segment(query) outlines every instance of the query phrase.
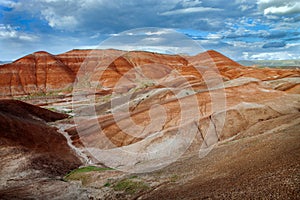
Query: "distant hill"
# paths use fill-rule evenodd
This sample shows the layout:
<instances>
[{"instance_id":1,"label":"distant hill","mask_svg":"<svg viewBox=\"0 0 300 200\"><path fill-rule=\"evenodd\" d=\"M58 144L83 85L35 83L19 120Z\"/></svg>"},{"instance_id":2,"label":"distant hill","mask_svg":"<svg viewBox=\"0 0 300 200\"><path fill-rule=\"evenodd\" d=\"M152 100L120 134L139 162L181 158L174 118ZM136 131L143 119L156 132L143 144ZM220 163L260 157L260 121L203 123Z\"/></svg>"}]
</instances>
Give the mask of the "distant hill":
<instances>
[{"instance_id":1,"label":"distant hill","mask_svg":"<svg viewBox=\"0 0 300 200\"><path fill-rule=\"evenodd\" d=\"M290 68L300 68L300 59L297 59L293 60L242 60L237 62L245 66L255 66L253 65L260 67L267 67Z\"/></svg>"},{"instance_id":2,"label":"distant hill","mask_svg":"<svg viewBox=\"0 0 300 200\"><path fill-rule=\"evenodd\" d=\"M207 70L205 68L216 67L225 80L230 80L245 76L265 80L269 80L280 77L299 76L300 70L261 69L250 67L246 67L236 62L222 54L213 50L209 50L198 54L194 56L186 56L185 58L179 55L163 54L141 51L122 52L124 51L110 49L104 50L96 50L80 50L73 50L57 55L53 55L44 51L39 51L25 56L7 64L1 65L0 70L0 96L5 96L34 95L44 95L48 93L66 93L71 92L72 87L81 66L88 57L87 62L92 63L87 67L83 67L80 72L84 74L94 73L95 70L103 72L101 76L92 76L94 82L100 82L103 89L99 88L98 93L107 93L111 92L122 77L127 77L127 73L132 72L130 76L135 78L127 78L127 85L123 84L122 88L122 92L126 92L134 87L138 87L137 81L141 82L149 77L168 80L167 78L174 79L173 72L179 71L180 75L188 78L191 84L198 84L202 77L198 70ZM135 66L145 66L143 69L143 75L137 76L132 71L137 70ZM100 56L104 56L104 60L99 61ZM145 67L151 64L151 67Z\"/></svg>"},{"instance_id":3,"label":"distant hill","mask_svg":"<svg viewBox=\"0 0 300 200\"><path fill-rule=\"evenodd\" d=\"M2 65L0 68L0 96L10 96L30 94L41 94L56 91L65 91L69 90L74 82L77 73L80 67L91 51L92 50L80 50L76 49L57 55L53 55L47 52L43 51L36 52L25 56L7 64ZM139 51L126 52L126 59L122 57L116 59L113 57L123 54L121 50L106 49L108 50L94 50L94 56L98 55L106 55L106 59L113 59L114 60L109 69L101 76L105 80L104 87L108 88L113 87L122 76L136 66L142 66L151 63L157 63L174 68L178 66L185 66L184 71L181 73L199 74L193 67L189 66L187 60L177 55L170 55ZM201 53L195 56L189 57L189 62L202 66L216 66L223 72L226 77L233 78L231 73L225 74L227 70L226 66L230 66L232 68L244 68L241 65L221 54L210 49L209 51ZM168 75L170 71L166 68L164 73L164 77ZM160 72L151 75L161 76ZM160 68L158 66L157 72ZM133 86L135 83L131 82Z\"/></svg>"},{"instance_id":4,"label":"distant hill","mask_svg":"<svg viewBox=\"0 0 300 200\"><path fill-rule=\"evenodd\" d=\"M0 65L3 64L11 63L13 61L0 61Z\"/></svg>"}]
</instances>

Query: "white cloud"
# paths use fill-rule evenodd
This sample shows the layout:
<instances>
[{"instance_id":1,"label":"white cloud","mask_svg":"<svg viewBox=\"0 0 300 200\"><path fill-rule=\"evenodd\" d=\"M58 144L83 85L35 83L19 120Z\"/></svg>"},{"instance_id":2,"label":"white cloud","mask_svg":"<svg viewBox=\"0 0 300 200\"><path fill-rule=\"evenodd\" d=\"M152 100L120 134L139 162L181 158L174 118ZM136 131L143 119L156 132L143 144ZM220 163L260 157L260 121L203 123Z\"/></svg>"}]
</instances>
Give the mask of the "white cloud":
<instances>
[{"instance_id":1,"label":"white cloud","mask_svg":"<svg viewBox=\"0 0 300 200\"><path fill-rule=\"evenodd\" d=\"M298 57L293 53L291 53L286 51L283 51L279 52L267 52L259 53L251 55L248 55L248 58L252 60L284 60L291 59L295 59Z\"/></svg>"},{"instance_id":2,"label":"white cloud","mask_svg":"<svg viewBox=\"0 0 300 200\"><path fill-rule=\"evenodd\" d=\"M166 10L170 10L180 1L178 0L162 2L159 0L145 0L141 1L131 0L122 1L116 0L25 0L21 0L15 11L29 13L33 16L40 16L41 19L46 20L50 27L62 30L71 31L81 31L86 29L93 30L100 30L109 34L117 31L129 29L124 27L132 27L139 23L140 27L150 25L148 24L162 12ZM157 21L160 23L165 23L162 21ZM149 23L145 24L145 21Z\"/></svg>"},{"instance_id":3,"label":"white cloud","mask_svg":"<svg viewBox=\"0 0 300 200\"><path fill-rule=\"evenodd\" d=\"M238 7L243 11L249 10L249 9L253 8L253 6L245 5L247 4L243 4Z\"/></svg>"},{"instance_id":4,"label":"white cloud","mask_svg":"<svg viewBox=\"0 0 300 200\"><path fill-rule=\"evenodd\" d=\"M186 14L201 12L207 12L216 11L220 11L224 10L219 8L205 7L191 7L189 8L178 9L174 10L168 11L161 13L161 15L165 15L165 16L169 15Z\"/></svg>"},{"instance_id":5,"label":"white cloud","mask_svg":"<svg viewBox=\"0 0 300 200\"><path fill-rule=\"evenodd\" d=\"M262 12L263 10L264 15L272 15L270 14L279 15L284 15L291 14L300 13L300 2L297 0L258 0L257 3L258 7Z\"/></svg>"},{"instance_id":6,"label":"white cloud","mask_svg":"<svg viewBox=\"0 0 300 200\"><path fill-rule=\"evenodd\" d=\"M163 30L155 31L151 31L145 32L145 35L149 35L147 36L154 35L159 35L168 34L172 33L172 31L165 29Z\"/></svg>"},{"instance_id":7,"label":"white cloud","mask_svg":"<svg viewBox=\"0 0 300 200\"><path fill-rule=\"evenodd\" d=\"M241 26L237 28L235 27L229 27L229 30L224 31L220 32L224 37L225 38L232 38L232 39L236 38L240 38L245 37L243 38L252 37L264 38L270 35L270 32L266 30L253 30L246 28L242 26Z\"/></svg>"},{"instance_id":8,"label":"white cloud","mask_svg":"<svg viewBox=\"0 0 300 200\"><path fill-rule=\"evenodd\" d=\"M75 17L76 16L72 16L68 15L64 16L57 15L57 13L51 8L47 8L49 9L42 10L41 13L48 22L49 26L53 27L54 28L75 28L78 23Z\"/></svg>"},{"instance_id":9,"label":"white cloud","mask_svg":"<svg viewBox=\"0 0 300 200\"><path fill-rule=\"evenodd\" d=\"M270 7L265 9L264 12L265 15L272 14L284 14L299 13L300 11L300 3L297 3L295 4L291 6L292 5L288 5L277 7Z\"/></svg>"},{"instance_id":10,"label":"white cloud","mask_svg":"<svg viewBox=\"0 0 300 200\"><path fill-rule=\"evenodd\" d=\"M250 1L248 0L235 0L235 4L237 4L239 9L242 11L244 11L254 8L255 5Z\"/></svg>"},{"instance_id":11,"label":"white cloud","mask_svg":"<svg viewBox=\"0 0 300 200\"><path fill-rule=\"evenodd\" d=\"M245 60L249 60L249 52L242 52L242 59Z\"/></svg>"},{"instance_id":12,"label":"white cloud","mask_svg":"<svg viewBox=\"0 0 300 200\"><path fill-rule=\"evenodd\" d=\"M194 7L199 5L203 2L202 1L196 0L192 1L190 0L183 0L183 1L179 3L185 8L190 7Z\"/></svg>"},{"instance_id":13,"label":"white cloud","mask_svg":"<svg viewBox=\"0 0 300 200\"><path fill-rule=\"evenodd\" d=\"M10 0L0 0L0 5L11 8L15 7L17 4L18 3Z\"/></svg>"},{"instance_id":14,"label":"white cloud","mask_svg":"<svg viewBox=\"0 0 300 200\"><path fill-rule=\"evenodd\" d=\"M110 36L122 36L126 35L131 36L139 36L137 35L144 36L158 36L168 34L170 34L174 32L174 30L168 29L156 30L150 31L146 31L142 28L143 29L138 28L136 29L134 29L127 31L116 34L110 34Z\"/></svg>"},{"instance_id":15,"label":"white cloud","mask_svg":"<svg viewBox=\"0 0 300 200\"><path fill-rule=\"evenodd\" d=\"M78 46L73 49L97 49L99 45L84 45L82 46Z\"/></svg>"},{"instance_id":16,"label":"white cloud","mask_svg":"<svg viewBox=\"0 0 300 200\"><path fill-rule=\"evenodd\" d=\"M38 39L38 37L34 35L29 34L18 31L18 27L14 27L10 25L8 25L0 24L0 38L3 39L18 39L26 41L34 41Z\"/></svg>"},{"instance_id":17,"label":"white cloud","mask_svg":"<svg viewBox=\"0 0 300 200\"><path fill-rule=\"evenodd\" d=\"M232 45L234 47L242 48L250 50L250 49L253 50L260 48L263 44L263 42L253 42L249 43L251 42L235 41L228 41L225 43Z\"/></svg>"},{"instance_id":18,"label":"white cloud","mask_svg":"<svg viewBox=\"0 0 300 200\"><path fill-rule=\"evenodd\" d=\"M92 39L98 38L100 35L100 33L97 33L91 36L89 37Z\"/></svg>"},{"instance_id":19,"label":"white cloud","mask_svg":"<svg viewBox=\"0 0 300 200\"><path fill-rule=\"evenodd\" d=\"M103 49L108 48L112 48L124 50L139 50L159 52L168 53L181 53L188 54L192 55L198 53L202 50L198 43L193 40L189 38L185 35L177 31L169 29L151 28L143 28L141 29L134 29L130 31L123 32L100 43L99 48Z\"/></svg>"},{"instance_id":20,"label":"white cloud","mask_svg":"<svg viewBox=\"0 0 300 200\"><path fill-rule=\"evenodd\" d=\"M213 39L213 40L220 39L224 36L220 33L209 33L206 38L210 40Z\"/></svg>"},{"instance_id":21,"label":"white cloud","mask_svg":"<svg viewBox=\"0 0 300 200\"><path fill-rule=\"evenodd\" d=\"M166 46L162 45L153 45L155 46L147 45L142 46L132 45L125 45L119 44L121 45L107 45L109 46L103 45L97 45L83 46L79 46L75 48L78 49L117 49L127 51L147 51L160 53L173 54L185 52L188 54L193 51L192 47L185 46L183 47Z\"/></svg>"},{"instance_id":22,"label":"white cloud","mask_svg":"<svg viewBox=\"0 0 300 200\"><path fill-rule=\"evenodd\" d=\"M203 39L205 40L199 40L196 42L200 45L204 45L207 46L216 45L220 44L219 40Z\"/></svg>"},{"instance_id":23,"label":"white cloud","mask_svg":"<svg viewBox=\"0 0 300 200\"><path fill-rule=\"evenodd\" d=\"M117 49L127 51L145 51L161 53L168 54L178 54L193 55L198 53L201 51L194 51L196 50L192 47L188 46L177 47L173 46L156 45L152 46L150 45L140 46L132 45L134 46L128 45L114 45L116 46L111 45L107 46L101 46L103 45L99 46L98 45L97 49L112 49L110 48ZM196 49L199 50L200 48Z\"/></svg>"},{"instance_id":24,"label":"white cloud","mask_svg":"<svg viewBox=\"0 0 300 200\"><path fill-rule=\"evenodd\" d=\"M158 37L148 37L144 39L140 42L154 43L158 43L164 40L164 38Z\"/></svg>"},{"instance_id":25,"label":"white cloud","mask_svg":"<svg viewBox=\"0 0 300 200\"><path fill-rule=\"evenodd\" d=\"M286 45L285 48L296 47L298 47L298 50L300 50L300 42L296 43L291 43Z\"/></svg>"},{"instance_id":26,"label":"white cloud","mask_svg":"<svg viewBox=\"0 0 300 200\"><path fill-rule=\"evenodd\" d=\"M0 5L4 6L5 12L1 13L9 25L0 25L0 46L8 46L0 52L1 57L9 57L12 53L17 52L21 55L37 50L58 51L62 52L76 47L95 48L95 44L110 36L117 36L134 44L137 40L131 40L127 37L116 34L125 30L144 27L159 27L174 28L183 32L196 40L207 49L214 49L234 55L233 59L240 59L243 52L249 52L249 56L260 55L270 49L262 49L263 43L281 41L286 42L286 46L275 51L286 51L299 57L299 46L290 43L296 41L298 32L295 28L300 18L294 15L282 16L288 13L297 12L299 0L260 0L254 1L244 0L224 1L218 0L214 1L208 0L174 0L170 1L152 0L145 0L141 1L133 0L120 1L116 0L0 0ZM128 32L128 36L135 34L142 39L141 43L148 44L147 49L157 49L155 42L168 33L161 31L150 31L142 33L136 33ZM166 52L166 47L171 45L163 43L162 47ZM22 30L32 30L31 34ZM174 42L179 42L179 39L173 39ZM52 35L56 38L49 39Z\"/></svg>"}]
</instances>

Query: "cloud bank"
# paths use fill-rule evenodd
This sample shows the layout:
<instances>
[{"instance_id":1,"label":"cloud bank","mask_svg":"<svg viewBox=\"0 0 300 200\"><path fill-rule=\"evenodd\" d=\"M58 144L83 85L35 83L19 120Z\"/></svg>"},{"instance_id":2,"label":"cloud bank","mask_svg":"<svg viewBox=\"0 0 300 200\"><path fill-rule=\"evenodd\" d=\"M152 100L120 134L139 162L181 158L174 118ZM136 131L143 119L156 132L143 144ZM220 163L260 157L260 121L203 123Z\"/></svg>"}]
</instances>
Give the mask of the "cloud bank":
<instances>
[{"instance_id":1,"label":"cloud bank","mask_svg":"<svg viewBox=\"0 0 300 200\"><path fill-rule=\"evenodd\" d=\"M251 1L241 0L229 1L217 0L213 1L205 0L169 0L165 1L155 0L143 0L139 1L133 0L122 1L114 0L0 0L0 45L5 48L0 48L0 60L11 60L32 52L40 50L45 50L55 54L75 48L80 48L97 46L102 41L125 30L148 27L171 28L192 38L205 49L215 49L237 60L246 59L280 59L288 57L294 59L300 59L300 46L299 42L300 36L300 3L296 0L265 0ZM161 39L159 34L150 33L145 41L152 48ZM290 56L280 56L284 54Z\"/></svg>"}]
</instances>

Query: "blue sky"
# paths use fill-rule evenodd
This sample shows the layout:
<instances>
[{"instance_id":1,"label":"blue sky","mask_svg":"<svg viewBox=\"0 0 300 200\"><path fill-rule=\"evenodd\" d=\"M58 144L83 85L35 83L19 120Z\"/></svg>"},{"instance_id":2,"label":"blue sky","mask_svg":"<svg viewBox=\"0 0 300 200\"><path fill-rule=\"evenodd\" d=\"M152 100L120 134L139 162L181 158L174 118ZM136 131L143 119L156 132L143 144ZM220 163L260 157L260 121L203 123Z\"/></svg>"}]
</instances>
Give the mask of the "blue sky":
<instances>
[{"instance_id":1,"label":"blue sky","mask_svg":"<svg viewBox=\"0 0 300 200\"><path fill-rule=\"evenodd\" d=\"M239 0L232 0L228 1L218 0L115 0L0 0L0 60L13 60L36 51L43 50L56 54L76 48L92 48L96 46L102 41L121 32L133 29L147 27L170 28L193 39L205 49L214 49L236 60L275 59L300 59L300 0L259 0L255 1ZM157 39L164 32L154 34ZM150 46L152 40L148 40Z\"/></svg>"}]
</instances>

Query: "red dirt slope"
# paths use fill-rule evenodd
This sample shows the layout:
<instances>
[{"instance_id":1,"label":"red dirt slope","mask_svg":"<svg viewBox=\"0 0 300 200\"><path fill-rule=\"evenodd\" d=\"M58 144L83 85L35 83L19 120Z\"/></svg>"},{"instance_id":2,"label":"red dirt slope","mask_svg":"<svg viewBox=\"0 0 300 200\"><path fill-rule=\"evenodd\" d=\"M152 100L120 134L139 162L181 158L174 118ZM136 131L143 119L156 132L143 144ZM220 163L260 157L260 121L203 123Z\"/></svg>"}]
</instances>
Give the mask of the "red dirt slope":
<instances>
[{"instance_id":1,"label":"red dirt slope","mask_svg":"<svg viewBox=\"0 0 300 200\"><path fill-rule=\"evenodd\" d=\"M49 92L66 90L70 88L75 80L76 74L84 62L82 73L93 73L92 81L99 81L99 72L102 73L101 81L104 87L113 88L121 77L127 81L127 90L135 86L134 82L145 78L152 78L157 79L168 78L175 71L181 75L189 77L191 79L201 79L201 75L195 68L202 68L216 66L225 79L232 79L240 77L252 77L264 80L272 80L285 77L300 75L299 70L261 69L250 67L245 67L217 52L212 50L193 56L188 56L170 55L139 51L127 52L109 49L110 50L74 50L58 55L53 55L46 52L38 52L28 55L9 64L1 65L0 70L0 93L2 97L12 96L45 93ZM143 74L140 78L132 72L137 72L142 69ZM157 70L149 71L149 68Z\"/></svg>"},{"instance_id":2,"label":"red dirt slope","mask_svg":"<svg viewBox=\"0 0 300 200\"><path fill-rule=\"evenodd\" d=\"M70 170L75 168L81 165L81 161L69 147L66 139L62 134L58 133L56 128L47 125L45 121L53 121L65 118L68 116L67 115L57 113L18 101L12 100L0 100L0 147L1 151L0 158L0 163L1 167L0 172L2 175L0 179L0 190L10 186L14 184L14 182L9 180L17 179L21 182L36 177L52 177L64 174Z\"/></svg>"},{"instance_id":3,"label":"red dirt slope","mask_svg":"<svg viewBox=\"0 0 300 200\"><path fill-rule=\"evenodd\" d=\"M51 91L60 90L67 88L71 86L73 82L75 77L75 73L66 65L54 56L46 52L36 52L36 53L29 55L19 59L12 63L8 64L2 65L0 69L0 91L2 96L13 95L20 95L36 93L43 93Z\"/></svg>"}]
</instances>

